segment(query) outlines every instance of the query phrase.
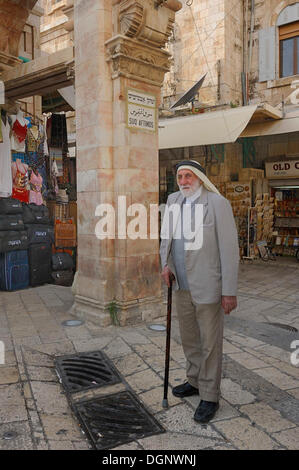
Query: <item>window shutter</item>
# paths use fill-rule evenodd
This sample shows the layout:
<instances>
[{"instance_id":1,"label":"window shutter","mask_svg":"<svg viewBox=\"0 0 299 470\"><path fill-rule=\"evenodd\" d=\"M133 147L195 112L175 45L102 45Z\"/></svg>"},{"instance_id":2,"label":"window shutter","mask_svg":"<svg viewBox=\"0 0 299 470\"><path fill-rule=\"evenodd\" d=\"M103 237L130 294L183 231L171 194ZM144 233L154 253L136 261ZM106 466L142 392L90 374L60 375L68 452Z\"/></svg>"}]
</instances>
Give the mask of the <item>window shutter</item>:
<instances>
[{"instance_id":1,"label":"window shutter","mask_svg":"<svg viewBox=\"0 0 299 470\"><path fill-rule=\"evenodd\" d=\"M263 29L259 31L259 82L270 80L274 80L276 75L276 27L274 26L269 28Z\"/></svg>"}]
</instances>

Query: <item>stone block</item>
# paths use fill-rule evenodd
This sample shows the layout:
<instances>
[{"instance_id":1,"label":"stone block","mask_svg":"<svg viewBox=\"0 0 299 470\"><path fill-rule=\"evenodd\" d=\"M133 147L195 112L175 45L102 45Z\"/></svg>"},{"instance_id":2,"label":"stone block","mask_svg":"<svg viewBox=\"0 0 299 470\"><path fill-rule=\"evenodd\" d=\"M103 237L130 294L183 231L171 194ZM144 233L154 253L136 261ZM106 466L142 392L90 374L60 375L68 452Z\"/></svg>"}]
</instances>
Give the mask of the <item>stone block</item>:
<instances>
[{"instance_id":1,"label":"stone block","mask_svg":"<svg viewBox=\"0 0 299 470\"><path fill-rule=\"evenodd\" d=\"M223 378L221 384L221 393L222 397L230 403L234 405L246 404L251 403L255 400L255 396L251 394L251 393L247 391L242 389L242 387L238 384L229 379Z\"/></svg>"},{"instance_id":2,"label":"stone block","mask_svg":"<svg viewBox=\"0 0 299 470\"><path fill-rule=\"evenodd\" d=\"M70 441L83 439L80 429L77 423L71 415L66 416L56 415L41 414L40 418L42 422L45 434L48 440L55 441Z\"/></svg>"},{"instance_id":3,"label":"stone block","mask_svg":"<svg viewBox=\"0 0 299 470\"><path fill-rule=\"evenodd\" d=\"M289 450L299 450L299 429L298 427L282 431L278 433L273 434L273 437L284 446Z\"/></svg>"},{"instance_id":4,"label":"stone block","mask_svg":"<svg viewBox=\"0 0 299 470\"><path fill-rule=\"evenodd\" d=\"M128 354L121 358L116 359L115 358L114 363L119 372L124 376L128 376L146 369L148 369L148 365L136 354Z\"/></svg>"},{"instance_id":5,"label":"stone block","mask_svg":"<svg viewBox=\"0 0 299 470\"><path fill-rule=\"evenodd\" d=\"M250 421L246 419L242 418L235 418L227 421L219 421L214 424L215 428L231 442L237 449L242 450L269 450L278 449L279 445L264 432L251 425Z\"/></svg>"},{"instance_id":6,"label":"stone block","mask_svg":"<svg viewBox=\"0 0 299 470\"><path fill-rule=\"evenodd\" d=\"M268 405L263 403L256 403L252 404L246 405L240 407L240 411L248 416L251 421L256 423L260 427L270 434L286 429L295 427L296 425L290 421L284 419L279 411L275 410Z\"/></svg>"},{"instance_id":7,"label":"stone block","mask_svg":"<svg viewBox=\"0 0 299 470\"><path fill-rule=\"evenodd\" d=\"M255 373L259 375L274 385L283 390L286 390L298 387L298 380L295 379L283 373L277 369L273 367L269 367L267 368L259 369L255 369Z\"/></svg>"},{"instance_id":8,"label":"stone block","mask_svg":"<svg viewBox=\"0 0 299 470\"><path fill-rule=\"evenodd\" d=\"M10 384L15 383L19 381L19 377L18 368L16 367L0 367L0 385L6 384Z\"/></svg>"},{"instance_id":9,"label":"stone block","mask_svg":"<svg viewBox=\"0 0 299 470\"><path fill-rule=\"evenodd\" d=\"M154 372L150 370L145 370L136 373L127 377L126 380L129 384L135 393L139 394L148 391L153 388L155 388L162 385L162 379Z\"/></svg>"}]
</instances>

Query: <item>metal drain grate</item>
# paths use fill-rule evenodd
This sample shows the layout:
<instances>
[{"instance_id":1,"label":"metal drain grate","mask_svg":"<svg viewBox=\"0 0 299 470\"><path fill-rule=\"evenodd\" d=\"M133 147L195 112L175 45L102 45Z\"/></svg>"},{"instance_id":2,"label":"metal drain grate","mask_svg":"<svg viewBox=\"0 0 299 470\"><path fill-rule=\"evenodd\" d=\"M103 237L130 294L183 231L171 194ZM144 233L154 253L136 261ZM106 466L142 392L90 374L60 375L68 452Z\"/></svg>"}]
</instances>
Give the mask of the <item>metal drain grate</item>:
<instances>
[{"instance_id":1,"label":"metal drain grate","mask_svg":"<svg viewBox=\"0 0 299 470\"><path fill-rule=\"evenodd\" d=\"M100 351L95 352L81 353L74 355L63 356L56 359L55 364L57 373L65 389L69 392L76 392L113 384L120 383L121 379L117 371L104 353Z\"/></svg>"},{"instance_id":2,"label":"metal drain grate","mask_svg":"<svg viewBox=\"0 0 299 470\"><path fill-rule=\"evenodd\" d=\"M298 329L292 326L286 324L276 323L265 323L269 325L278 327L286 330L292 332L298 332Z\"/></svg>"},{"instance_id":3,"label":"metal drain grate","mask_svg":"<svg viewBox=\"0 0 299 470\"><path fill-rule=\"evenodd\" d=\"M138 439L165 432L164 428L158 423L154 417L149 414L143 406L130 391L124 391L112 395L73 404L73 408L83 428L94 447L98 450L109 449Z\"/></svg>"}]
</instances>

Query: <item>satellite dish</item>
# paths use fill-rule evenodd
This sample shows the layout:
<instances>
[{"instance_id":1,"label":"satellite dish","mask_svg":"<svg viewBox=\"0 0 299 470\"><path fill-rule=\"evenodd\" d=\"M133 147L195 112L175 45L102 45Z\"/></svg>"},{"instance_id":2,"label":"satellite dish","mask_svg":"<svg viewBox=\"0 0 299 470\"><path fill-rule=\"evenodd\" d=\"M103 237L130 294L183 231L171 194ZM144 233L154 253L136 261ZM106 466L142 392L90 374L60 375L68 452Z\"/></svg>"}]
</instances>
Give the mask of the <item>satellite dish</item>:
<instances>
[{"instance_id":1,"label":"satellite dish","mask_svg":"<svg viewBox=\"0 0 299 470\"><path fill-rule=\"evenodd\" d=\"M177 108L175 107L181 106L190 102L194 101L195 97L202 85L207 74L204 74L198 82L189 90L173 105L172 105L170 109Z\"/></svg>"}]
</instances>

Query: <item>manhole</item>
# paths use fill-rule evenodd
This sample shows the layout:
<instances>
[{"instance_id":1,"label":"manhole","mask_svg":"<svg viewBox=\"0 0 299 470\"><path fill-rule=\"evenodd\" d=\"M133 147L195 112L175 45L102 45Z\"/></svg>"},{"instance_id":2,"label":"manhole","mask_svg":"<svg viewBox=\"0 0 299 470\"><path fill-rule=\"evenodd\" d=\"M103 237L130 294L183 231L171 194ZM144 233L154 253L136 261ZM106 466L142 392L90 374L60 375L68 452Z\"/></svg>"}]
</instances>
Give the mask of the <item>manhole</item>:
<instances>
[{"instance_id":1,"label":"manhole","mask_svg":"<svg viewBox=\"0 0 299 470\"><path fill-rule=\"evenodd\" d=\"M92 444L98 450L110 449L117 446L130 442L134 440L165 432L162 426L147 411L134 395L129 391L125 391L119 393L83 402L78 402L73 405L74 411Z\"/></svg>"},{"instance_id":2,"label":"manhole","mask_svg":"<svg viewBox=\"0 0 299 470\"><path fill-rule=\"evenodd\" d=\"M96 352L81 353L73 355L58 357L55 362L55 366L59 377L65 389L69 392L76 392L106 385L110 385L121 382L121 379L117 371L104 353L100 351L94 351Z\"/></svg>"},{"instance_id":3,"label":"manhole","mask_svg":"<svg viewBox=\"0 0 299 470\"><path fill-rule=\"evenodd\" d=\"M80 326L84 324L84 321L78 320L68 320L63 322L62 321L62 325L68 327L76 327Z\"/></svg>"},{"instance_id":4,"label":"manhole","mask_svg":"<svg viewBox=\"0 0 299 470\"><path fill-rule=\"evenodd\" d=\"M286 324L276 323L265 323L265 324L281 328L291 332L298 332L298 329L292 326Z\"/></svg>"},{"instance_id":5,"label":"manhole","mask_svg":"<svg viewBox=\"0 0 299 470\"><path fill-rule=\"evenodd\" d=\"M161 332L166 330L166 327L164 325L156 324L147 325L149 326L147 327L151 330L155 331L159 331Z\"/></svg>"},{"instance_id":6,"label":"manhole","mask_svg":"<svg viewBox=\"0 0 299 470\"><path fill-rule=\"evenodd\" d=\"M5 440L11 440L15 439L18 435L18 433L14 431L7 431L9 432L5 432L2 437Z\"/></svg>"}]
</instances>

